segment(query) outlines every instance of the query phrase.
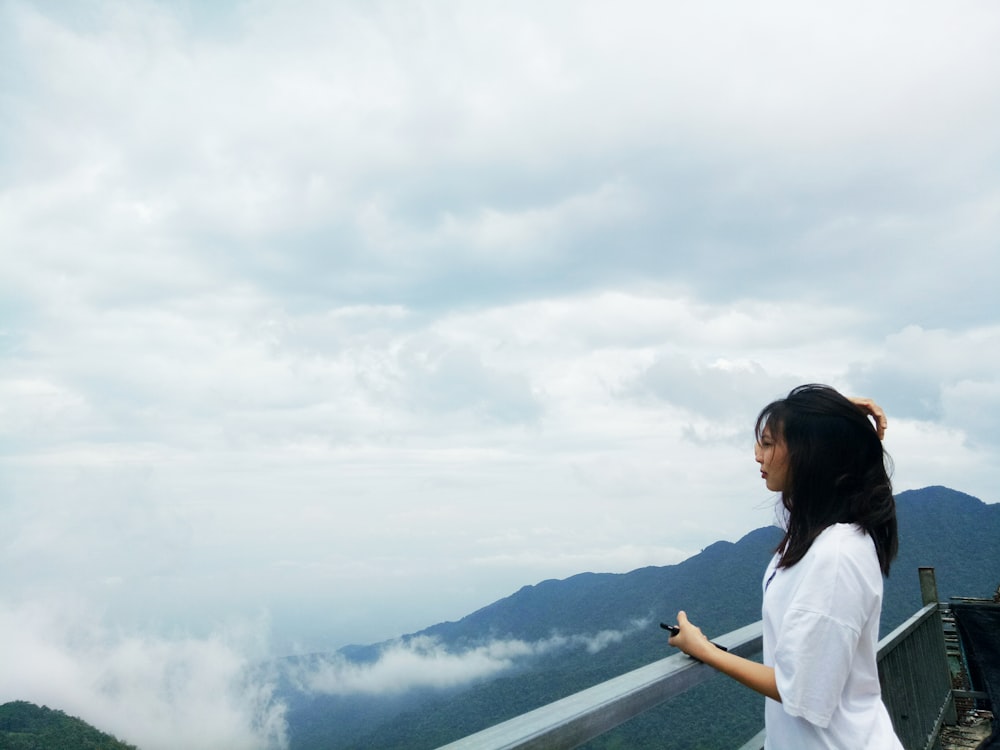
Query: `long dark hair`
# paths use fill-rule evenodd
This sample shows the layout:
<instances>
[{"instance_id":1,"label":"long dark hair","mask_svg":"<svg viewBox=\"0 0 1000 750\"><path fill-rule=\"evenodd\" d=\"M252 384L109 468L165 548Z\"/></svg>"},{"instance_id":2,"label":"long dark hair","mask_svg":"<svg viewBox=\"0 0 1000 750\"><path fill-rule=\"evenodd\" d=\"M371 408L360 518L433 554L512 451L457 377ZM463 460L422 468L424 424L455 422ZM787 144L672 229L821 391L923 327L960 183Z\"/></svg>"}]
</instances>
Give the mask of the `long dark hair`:
<instances>
[{"instance_id":1,"label":"long dark hair","mask_svg":"<svg viewBox=\"0 0 1000 750\"><path fill-rule=\"evenodd\" d=\"M854 523L873 538L882 573L886 576L898 549L896 511L887 464L890 460L866 412L831 387L811 384L794 388L786 398L775 401L764 408L756 420L755 433L759 442L766 427L775 439L783 439L787 448L788 478L780 499L787 512L787 524L784 536L776 550L780 555L778 567L790 567L800 561L821 532L834 523Z\"/></svg>"}]
</instances>

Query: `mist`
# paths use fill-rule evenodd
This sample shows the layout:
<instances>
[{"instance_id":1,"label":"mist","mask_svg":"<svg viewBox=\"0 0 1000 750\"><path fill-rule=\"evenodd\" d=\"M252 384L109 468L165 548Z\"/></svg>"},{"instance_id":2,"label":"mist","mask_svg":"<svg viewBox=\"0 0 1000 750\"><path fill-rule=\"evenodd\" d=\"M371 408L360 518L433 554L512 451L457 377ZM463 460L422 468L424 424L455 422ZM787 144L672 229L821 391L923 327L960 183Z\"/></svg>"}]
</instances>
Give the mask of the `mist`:
<instances>
[{"instance_id":1,"label":"mist","mask_svg":"<svg viewBox=\"0 0 1000 750\"><path fill-rule=\"evenodd\" d=\"M21 699L59 709L144 750L221 750L279 750L288 747L284 705L274 699L275 677L258 666L267 636L266 623L252 621L230 626L204 637L177 633L166 637L125 631L108 624L81 603L34 602L17 606L0 600L0 703Z\"/></svg>"},{"instance_id":2,"label":"mist","mask_svg":"<svg viewBox=\"0 0 1000 750\"><path fill-rule=\"evenodd\" d=\"M591 634L553 634L547 638L535 641L516 639L493 639L465 649L453 650L435 638L425 635L395 640L383 646L374 662L357 662L340 654L322 655L290 668L288 677L303 692L321 694L393 694L421 688L452 688L488 678L526 663L532 659L564 649L582 648L592 655L649 626L650 620L633 621L628 628L617 630L604 630Z\"/></svg>"}]
</instances>

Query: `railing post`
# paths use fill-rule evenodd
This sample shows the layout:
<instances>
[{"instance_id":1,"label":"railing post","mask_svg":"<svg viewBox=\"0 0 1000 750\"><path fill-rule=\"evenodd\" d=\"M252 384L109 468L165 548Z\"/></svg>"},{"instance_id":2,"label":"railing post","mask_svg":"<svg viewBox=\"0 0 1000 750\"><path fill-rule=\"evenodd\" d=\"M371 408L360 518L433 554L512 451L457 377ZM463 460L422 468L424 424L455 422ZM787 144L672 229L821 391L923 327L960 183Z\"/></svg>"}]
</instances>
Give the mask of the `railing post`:
<instances>
[{"instance_id":1,"label":"railing post","mask_svg":"<svg viewBox=\"0 0 1000 750\"><path fill-rule=\"evenodd\" d=\"M924 606L933 603L939 602L936 582L935 569L932 567L919 567L918 569L922 602Z\"/></svg>"},{"instance_id":2,"label":"railing post","mask_svg":"<svg viewBox=\"0 0 1000 750\"><path fill-rule=\"evenodd\" d=\"M949 695L949 699L944 709L942 719L944 724L951 726L957 725L958 719L957 708L954 697L954 685L952 681L951 669L947 654L947 645L945 637L943 620L940 605L936 617L941 650L944 654L944 661L949 680L952 684L952 690ZM939 601L936 583L935 571L933 567L919 567L922 596L932 595L934 603Z\"/></svg>"},{"instance_id":3,"label":"railing post","mask_svg":"<svg viewBox=\"0 0 1000 750\"><path fill-rule=\"evenodd\" d=\"M940 602L936 582L935 567L921 566L918 570L922 598L924 605ZM957 722L957 709L954 699L954 695L952 692L944 709L942 718L944 724L954 726ZM944 632L944 627L939 606L935 619L938 627L941 649L945 656L944 659L950 682L951 678L950 666L948 666L947 649Z\"/></svg>"}]
</instances>

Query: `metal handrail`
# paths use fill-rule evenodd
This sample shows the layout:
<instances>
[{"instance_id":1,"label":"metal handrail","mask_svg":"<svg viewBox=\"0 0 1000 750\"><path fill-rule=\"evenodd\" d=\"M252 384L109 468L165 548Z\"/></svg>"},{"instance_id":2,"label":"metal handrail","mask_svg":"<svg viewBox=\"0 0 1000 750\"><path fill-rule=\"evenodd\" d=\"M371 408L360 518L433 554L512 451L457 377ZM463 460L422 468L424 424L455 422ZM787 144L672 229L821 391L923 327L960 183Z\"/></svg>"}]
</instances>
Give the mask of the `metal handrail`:
<instances>
[{"instance_id":1,"label":"metal handrail","mask_svg":"<svg viewBox=\"0 0 1000 750\"><path fill-rule=\"evenodd\" d=\"M655 662L443 746L438 750L570 750L659 704L707 680L717 672L683 654L679 653ZM733 653L748 657L760 652L762 645L762 623L760 621L713 639Z\"/></svg>"}]
</instances>

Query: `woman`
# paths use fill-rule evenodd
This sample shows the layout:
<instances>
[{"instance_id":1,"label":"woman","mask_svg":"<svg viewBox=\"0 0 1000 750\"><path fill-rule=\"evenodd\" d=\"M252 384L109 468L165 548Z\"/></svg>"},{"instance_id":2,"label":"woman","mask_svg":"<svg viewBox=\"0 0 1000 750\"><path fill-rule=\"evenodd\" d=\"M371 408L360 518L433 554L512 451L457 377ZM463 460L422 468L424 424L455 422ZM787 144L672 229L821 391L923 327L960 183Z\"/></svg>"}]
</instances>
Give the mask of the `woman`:
<instances>
[{"instance_id":1,"label":"woman","mask_svg":"<svg viewBox=\"0 0 1000 750\"><path fill-rule=\"evenodd\" d=\"M765 696L766 750L810 750L817 747L847 750L903 750L881 698L876 659L883 581L898 548L895 507L881 439L886 417L873 401L847 398L827 386L804 385L764 408L757 419L755 456L768 489L781 493L786 531L763 578L763 664L727 653L711 644L681 611L677 614L679 631L668 642Z\"/></svg>"}]
</instances>

